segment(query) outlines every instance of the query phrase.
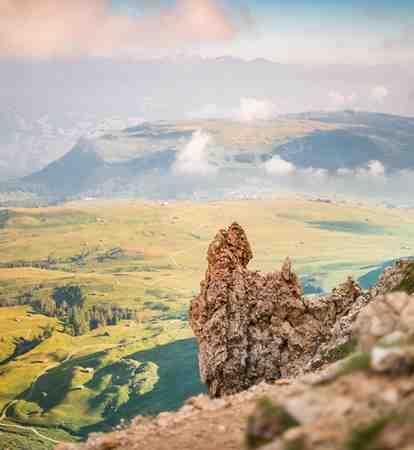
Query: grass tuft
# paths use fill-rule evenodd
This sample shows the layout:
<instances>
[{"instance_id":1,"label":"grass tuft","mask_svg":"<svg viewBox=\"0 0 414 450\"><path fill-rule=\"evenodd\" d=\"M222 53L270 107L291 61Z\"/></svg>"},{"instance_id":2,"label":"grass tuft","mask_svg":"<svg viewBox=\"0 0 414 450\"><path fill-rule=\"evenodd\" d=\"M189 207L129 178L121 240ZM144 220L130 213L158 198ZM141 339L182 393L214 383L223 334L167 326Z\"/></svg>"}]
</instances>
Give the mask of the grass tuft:
<instances>
[{"instance_id":1,"label":"grass tuft","mask_svg":"<svg viewBox=\"0 0 414 450\"><path fill-rule=\"evenodd\" d=\"M361 426L352 431L348 441L346 442L345 447L346 450L363 450L374 449L373 445L374 445L377 438L391 419L389 416L384 416L376 419L372 422L367 425Z\"/></svg>"},{"instance_id":2,"label":"grass tuft","mask_svg":"<svg viewBox=\"0 0 414 450\"><path fill-rule=\"evenodd\" d=\"M257 402L256 412L248 418L248 424L246 434L246 445L248 449L255 449L271 442L277 437L282 435L286 431L291 428L299 426L300 424L293 416L280 405L275 404L268 398L264 397Z\"/></svg>"}]
</instances>

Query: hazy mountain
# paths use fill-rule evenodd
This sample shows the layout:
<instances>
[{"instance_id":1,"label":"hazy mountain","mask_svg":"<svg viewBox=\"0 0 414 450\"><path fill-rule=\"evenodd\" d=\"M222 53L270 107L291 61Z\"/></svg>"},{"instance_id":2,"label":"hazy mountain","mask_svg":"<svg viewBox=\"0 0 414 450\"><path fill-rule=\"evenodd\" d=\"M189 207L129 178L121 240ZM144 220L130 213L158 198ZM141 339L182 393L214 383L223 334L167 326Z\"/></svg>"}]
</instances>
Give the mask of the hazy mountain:
<instances>
[{"instance_id":1,"label":"hazy mountain","mask_svg":"<svg viewBox=\"0 0 414 450\"><path fill-rule=\"evenodd\" d=\"M0 96L0 179L25 176L60 157L82 136L98 131L122 129L122 125L108 124L108 110L118 123L125 122L124 128L144 120L151 121L202 118L238 118L241 100L252 98L272 104L276 112L284 114L310 110L325 110L353 108L414 116L412 93L414 72L412 66L384 65L379 66L331 65L310 66L295 64L281 64L263 59L245 60L233 57L211 58L177 58L128 61L112 61L96 59L69 65L62 61L28 62L8 61L2 63ZM383 95L378 98L374 95L378 85Z\"/></svg>"},{"instance_id":2,"label":"hazy mountain","mask_svg":"<svg viewBox=\"0 0 414 450\"><path fill-rule=\"evenodd\" d=\"M100 157L93 142L82 139L75 147L61 158L53 162L41 170L27 177L23 178L22 183L34 186L38 186L41 190L55 194L67 194L79 192L88 187L88 183L95 177L100 168L104 168L105 164L104 160Z\"/></svg>"},{"instance_id":3,"label":"hazy mountain","mask_svg":"<svg viewBox=\"0 0 414 450\"><path fill-rule=\"evenodd\" d=\"M20 185L26 190L52 196L74 196L89 193L93 195L106 194L115 193L136 182L136 177L146 172L156 171L157 176L167 172L175 159L175 153L172 149L148 154L144 156L121 162L111 162L105 161L101 154L97 143L86 139L81 139L70 151L61 158L48 165L43 169L29 176L22 179Z\"/></svg>"},{"instance_id":4,"label":"hazy mountain","mask_svg":"<svg viewBox=\"0 0 414 450\"><path fill-rule=\"evenodd\" d=\"M113 197L126 196L150 198L221 198L229 194L234 196L255 195L284 188L314 193L315 185L307 186L307 179L312 180L312 173L300 174L302 169L325 169L332 175L330 181L334 182L338 169L353 171L368 167L371 161L377 161L377 170L391 174L402 169L406 171L414 170L414 119L397 116L362 112L345 111L336 113L309 113L256 122L240 122L229 120L202 120L146 123L99 135L92 140L82 139L66 154L39 171L18 181L12 188L54 199L73 197ZM351 184L342 183L340 190L365 192L366 185L355 184L351 179ZM266 164L274 158L283 165L274 170ZM406 190L392 182L385 192ZM289 172L296 170L293 177L284 177L286 166ZM315 188L320 192L325 188L321 184ZM369 188L376 192L377 187L373 185Z\"/></svg>"}]
</instances>

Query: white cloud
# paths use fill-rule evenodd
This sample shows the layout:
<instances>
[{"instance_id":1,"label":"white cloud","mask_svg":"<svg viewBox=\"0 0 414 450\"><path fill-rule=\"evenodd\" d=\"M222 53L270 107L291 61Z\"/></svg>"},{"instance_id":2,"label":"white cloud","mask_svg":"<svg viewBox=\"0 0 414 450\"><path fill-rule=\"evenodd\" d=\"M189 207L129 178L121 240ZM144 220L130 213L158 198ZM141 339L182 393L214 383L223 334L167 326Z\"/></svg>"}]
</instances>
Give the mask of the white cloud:
<instances>
[{"instance_id":1,"label":"white cloud","mask_svg":"<svg viewBox=\"0 0 414 450\"><path fill-rule=\"evenodd\" d=\"M282 159L278 156L274 156L273 158L266 162L264 166L267 173L277 176L282 176L282 177L291 175L295 173L296 169L295 165L287 161Z\"/></svg>"},{"instance_id":2,"label":"white cloud","mask_svg":"<svg viewBox=\"0 0 414 450\"><path fill-rule=\"evenodd\" d=\"M337 109L341 109L353 106L356 102L358 99L358 97L356 93L346 94L336 91L331 91L329 94L330 101L333 107Z\"/></svg>"},{"instance_id":3,"label":"white cloud","mask_svg":"<svg viewBox=\"0 0 414 450\"><path fill-rule=\"evenodd\" d=\"M374 86L371 90L371 91L370 95L373 100L379 103L383 103L386 98L387 98L389 94L389 90L384 86L380 85L376 86Z\"/></svg>"},{"instance_id":4,"label":"white cloud","mask_svg":"<svg viewBox=\"0 0 414 450\"><path fill-rule=\"evenodd\" d=\"M267 120L275 117L276 113L276 108L274 104L270 101L265 99L259 99L246 97L240 99L240 108L238 114L238 118L242 121L250 122L258 120Z\"/></svg>"},{"instance_id":5,"label":"white cloud","mask_svg":"<svg viewBox=\"0 0 414 450\"><path fill-rule=\"evenodd\" d=\"M339 168L337 171L337 175L340 176L348 176L353 174L354 173L351 169L345 168Z\"/></svg>"},{"instance_id":6,"label":"white cloud","mask_svg":"<svg viewBox=\"0 0 414 450\"><path fill-rule=\"evenodd\" d=\"M193 133L191 141L178 152L173 168L173 172L178 175L191 175L206 176L215 174L217 172L217 168L208 162L207 148L211 140L211 136L202 130L198 130Z\"/></svg>"},{"instance_id":7,"label":"white cloud","mask_svg":"<svg viewBox=\"0 0 414 450\"><path fill-rule=\"evenodd\" d=\"M385 173L385 168L384 164L380 161L376 160L371 160L373 161L369 161L366 167L362 167L357 169L356 171L356 175L364 177L373 177L375 178L384 177Z\"/></svg>"},{"instance_id":8,"label":"white cloud","mask_svg":"<svg viewBox=\"0 0 414 450\"><path fill-rule=\"evenodd\" d=\"M379 178L383 178L386 173L386 169L384 165L381 161L375 160L371 160L363 167L359 167L355 169L341 168L336 171L336 174L341 177L357 177L364 178L368 177Z\"/></svg>"},{"instance_id":9,"label":"white cloud","mask_svg":"<svg viewBox=\"0 0 414 450\"><path fill-rule=\"evenodd\" d=\"M367 199L386 200L396 204L412 205L411 187L414 174L413 169L395 170L389 170L380 160L372 160L363 165L352 169L348 168L340 168L334 172L321 168L303 168L295 167L293 171L290 163L276 157L264 166L269 176L280 175L274 180L278 189L287 189L293 192L303 192L308 194L333 196L338 195L349 195ZM274 172L270 170L274 164Z\"/></svg>"},{"instance_id":10,"label":"white cloud","mask_svg":"<svg viewBox=\"0 0 414 450\"><path fill-rule=\"evenodd\" d=\"M380 161L376 160L373 160L368 163L368 171L370 175L375 176L383 176L385 173L385 168L384 164Z\"/></svg>"},{"instance_id":11,"label":"white cloud","mask_svg":"<svg viewBox=\"0 0 414 450\"><path fill-rule=\"evenodd\" d=\"M301 171L301 175L308 177L311 182L319 182L323 181L328 177L329 173L327 169L308 167L310 168L302 169Z\"/></svg>"}]
</instances>

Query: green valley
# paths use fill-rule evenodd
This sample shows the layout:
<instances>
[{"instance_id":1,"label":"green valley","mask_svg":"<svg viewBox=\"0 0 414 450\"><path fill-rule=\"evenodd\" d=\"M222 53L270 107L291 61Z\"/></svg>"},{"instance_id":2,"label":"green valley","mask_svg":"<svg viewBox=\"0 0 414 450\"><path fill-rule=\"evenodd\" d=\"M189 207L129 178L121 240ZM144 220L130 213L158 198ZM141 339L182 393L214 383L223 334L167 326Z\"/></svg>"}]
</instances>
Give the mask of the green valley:
<instances>
[{"instance_id":1,"label":"green valley","mask_svg":"<svg viewBox=\"0 0 414 450\"><path fill-rule=\"evenodd\" d=\"M187 322L188 303L197 293L206 265L205 258L207 247L217 231L236 220L248 231L256 256L251 265L254 269L266 271L277 270L286 256L291 256L305 284L326 291L352 274L356 279L392 259L414 255L414 211L371 206L344 201L327 203L292 196L273 199L199 203L186 202L156 203L141 201L93 201L73 202L57 207L0 210L0 449L53 448L55 442L82 440L90 433L109 430L139 415L153 414L178 407L190 396L205 391L198 374L196 344ZM91 320L91 310L131 311L130 315L100 322L77 333L68 327L66 313L56 314L46 308L59 292L68 293L74 286L82 294L86 319Z\"/></svg>"}]
</instances>

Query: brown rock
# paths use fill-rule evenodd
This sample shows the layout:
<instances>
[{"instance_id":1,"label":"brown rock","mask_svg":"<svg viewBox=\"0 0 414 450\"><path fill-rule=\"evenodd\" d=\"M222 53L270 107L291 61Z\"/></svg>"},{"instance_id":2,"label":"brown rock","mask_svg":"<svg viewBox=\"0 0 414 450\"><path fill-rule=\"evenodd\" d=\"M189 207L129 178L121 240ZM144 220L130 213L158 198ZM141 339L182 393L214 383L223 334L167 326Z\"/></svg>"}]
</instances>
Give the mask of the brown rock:
<instances>
[{"instance_id":1,"label":"brown rock","mask_svg":"<svg viewBox=\"0 0 414 450\"><path fill-rule=\"evenodd\" d=\"M299 279L293 271L290 258L286 259L280 272L265 274L248 270L247 265L252 257L252 251L244 230L235 222L226 230L221 230L210 244L207 257L208 266L205 278L201 285L201 292L193 301L190 308L190 324L199 342L199 362L201 377L208 387L210 396L215 397L242 391L262 381L272 382L280 378L295 376L309 369L321 366L325 361L324 355L330 347L349 341L353 322L357 311L369 301L369 296L364 296L360 287L351 279L333 291L331 295L319 298L304 298Z\"/></svg>"},{"instance_id":2,"label":"brown rock","mask_svg":"<svg viewBox=\"0 0 414 450\"><path fill-rule=\"evenodd\" d=\"M359 315L354 325L354 333L358 338L360 349L364 351L373 347L376 342L383 339L387 345L399 343L397 341L411 340L414 336L414 296L410 296L404 293L393 293L377 297L371 302Z\"/></svg>"},{"instance_id":3,"label":"brown rock","mask_svg":"<svg viewBox=\"0 0 414 450\"><path fill-rule=\"evenodd\" d=\"M373 298L389 293L394 290L397 285L398 287L407 275L407 271L412 264L412 262L405 260L399 260L392 266L386 268L376 284L372 289L371 287L370 293Z\"/></svg>"}]
</instances>

